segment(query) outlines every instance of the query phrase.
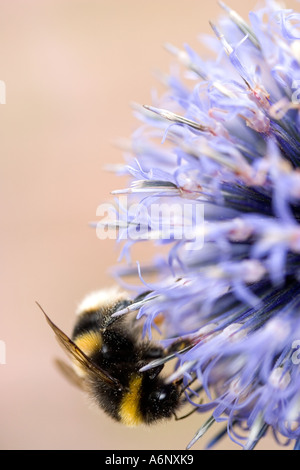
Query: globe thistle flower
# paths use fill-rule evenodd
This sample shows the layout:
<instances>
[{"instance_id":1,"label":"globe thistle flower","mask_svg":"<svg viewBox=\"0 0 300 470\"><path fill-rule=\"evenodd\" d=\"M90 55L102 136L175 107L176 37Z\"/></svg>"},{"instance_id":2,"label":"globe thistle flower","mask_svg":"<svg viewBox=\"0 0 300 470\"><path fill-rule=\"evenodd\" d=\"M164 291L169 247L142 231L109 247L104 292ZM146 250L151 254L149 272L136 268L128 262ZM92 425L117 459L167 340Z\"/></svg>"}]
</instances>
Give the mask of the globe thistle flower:
<instances>
[{"instance_id":1,"label":"globe thistle flower","mask_svg":"<svg viewBox=\"0 0 300 470\"><path fill-rule=\"evenodd\" d=\"M126 276L137 272L139 281L135 288L140 293L147 291L147 295L131 307L144 322L144 333L150 335L159 315L163 314L164 342L165 347L180 339L191 345L180 352L170 382L182 376L186 385L196 377L200 394L190 392L185 395L199 413L210 411L211 417L199 428L189 445L189 449L213 423L224 423L225 427L216 436L214 443L226 433L245 449L252 449L268 430L272 431L276 440L294 441L296 449L300 448L300 375L298 351L300 344L300 90L300 14L280 7L276 2L268 0L262 8L250 13L248 23L221 1L224 15L217 24L211 24L214 35L204 40L212 52L208 59L202 58L187 45L181 50L168 43L166 47L176 58L183 72L160 76L168 91L150 105L135 106L135 114L143 123L133 135L125 153L126 162L117 171L130 176L129 187L113 192L118 198L118 241L124 243L120 257L130 261L131 248L135 243L156 240L156 255L150 264L125 265L117 271L121 283L126 284ZM127 314L129 307L117 314Z\"/></svg>"}]
</instances>

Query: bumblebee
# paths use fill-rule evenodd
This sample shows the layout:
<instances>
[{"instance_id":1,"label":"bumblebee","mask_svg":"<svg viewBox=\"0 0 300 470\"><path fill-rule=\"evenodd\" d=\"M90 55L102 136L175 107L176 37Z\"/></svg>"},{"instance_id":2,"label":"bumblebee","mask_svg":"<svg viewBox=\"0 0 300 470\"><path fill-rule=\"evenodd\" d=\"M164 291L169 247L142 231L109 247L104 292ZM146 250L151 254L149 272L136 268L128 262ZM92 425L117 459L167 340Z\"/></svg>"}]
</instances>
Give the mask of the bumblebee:
<instances>
[{"instance_id":1,"label":"bumblebee","mask_svg":"<svg viewBox=\"0 0 300 470\"><path fill-rule=\"evenodd\" d=\"M161 374L164 364L165 350L149 341L138 341L140 327L135 326L136 322L128 322L126 316L111 316L115 313L140 300L140 296L134 300L129 300L127 293L114 289L89 294L80 305L77 312L77 318L71 339L55 325L41 308L49 324L63 348L71 357L72 361L71 366L59 360L58 364L63 373L74 383L87 392L102 409L115 420L129 426L154 423L162 419L174 417L181 404L181 397L183 390L182 381L169 384ZM154 360L158 365L142 372L139 370Z\"/></svg>"}]
</instances>

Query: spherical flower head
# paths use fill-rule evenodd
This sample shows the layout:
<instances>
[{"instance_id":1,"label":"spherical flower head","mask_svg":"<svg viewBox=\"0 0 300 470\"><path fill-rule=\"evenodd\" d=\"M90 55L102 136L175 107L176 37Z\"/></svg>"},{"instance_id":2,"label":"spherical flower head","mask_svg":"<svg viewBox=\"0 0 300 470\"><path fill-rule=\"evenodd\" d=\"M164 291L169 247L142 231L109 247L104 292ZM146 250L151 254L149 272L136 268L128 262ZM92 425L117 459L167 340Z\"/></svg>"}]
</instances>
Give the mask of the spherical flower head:
<instances>
[{"instance_id":1,"label":"spherical flower head","mask_svg":"<svg viewBox=\"0 0 300 470\"><path fill-rule=\"evenodd\" d=\"M144 333L150 335L158 317L162 315L165 346L182 339L191 346L178 355L176 368L169 381L182 378L186 385L195 378L199 394L186 393L186 399L194 405L202 422L201 412L211 411L211 416L199 429L190 443L190 448L212 424L225 422L225 428L217 431L216 440L227 432L232 439L246 449L253 449L269 428L277 439L295 442L296 449L300 444L300 302L300 14L280 7L276 2L269 0L262 9L251 12L247 22L222 2L224 15L218 23L211 23L213 34L205 43L211 50L209 58L203 59L187 45L181 50L169 43L165 46L178 60L180 73L162 76L167 92L150 105L135 106L135 113L143 124L133 135L125 156L127 162L120 171L130 175L130 187L114 192L127 198L131 205L119 205L119 241L124 241L122 255L129 261L131 246L138 242L151 243L156 240L156 254L150 264L118 269L124 285L128 274L138 273L137 291L147 293L134 307L138 312L138 318L144 318ZM148 275L155 276L155 280L150 282Z\"/></svg>"}]
</instances>

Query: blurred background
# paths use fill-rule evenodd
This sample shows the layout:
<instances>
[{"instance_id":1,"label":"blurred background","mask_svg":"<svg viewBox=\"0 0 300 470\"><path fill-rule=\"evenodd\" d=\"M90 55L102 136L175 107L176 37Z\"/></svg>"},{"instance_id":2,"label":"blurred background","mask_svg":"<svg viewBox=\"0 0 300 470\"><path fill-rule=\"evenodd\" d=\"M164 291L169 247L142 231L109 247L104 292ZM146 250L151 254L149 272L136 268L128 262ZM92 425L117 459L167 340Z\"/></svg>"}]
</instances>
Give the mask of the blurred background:
<instances>
[{"instance_id":1,"label":"blurred background","mask_svg":"<svg viewBox=\"0 0 300 470\"><path fill-rule=\"evenodd\" d=\"M48 314L65 332L70 333L73 325L75 307L88 292L113 284L109 269L117 263L118 252L112 240L99 240L88 222L96 220L97 205L110 199L110 191L124 186L123 180L104 171L105 164L122 162L122 152L111 144L119 137L129 137L138 124L132 114L130 103L150 104L153 88L161 89L152 73L156 70L168 72L173 59L162 46L167 41L180 48L186 42L200 52L202 47L198 39L198 33L210 33L209 19L217 19L222 10L216 1L186 0L0 0L0 79L6 83L6 104L0 104L0 202L1 206L0 339L6 345L6 364L0 365L0 417L0 449L184 449L202 423L202 417L195 415L178 423L171 421L148 428L127 429L89 406L85 397L60 376L53 364L53 358L63 355L35 302L40 302ZM230 5L245 18L257 2L230 0ZM227 438L216 449L239 449ZM272 448L272 440L266 437L257 448ZM205 439L195 446L194 450L203 448ZM288 6L297 8L297 2L288 1Z\"/></svg>"}]
</instances>

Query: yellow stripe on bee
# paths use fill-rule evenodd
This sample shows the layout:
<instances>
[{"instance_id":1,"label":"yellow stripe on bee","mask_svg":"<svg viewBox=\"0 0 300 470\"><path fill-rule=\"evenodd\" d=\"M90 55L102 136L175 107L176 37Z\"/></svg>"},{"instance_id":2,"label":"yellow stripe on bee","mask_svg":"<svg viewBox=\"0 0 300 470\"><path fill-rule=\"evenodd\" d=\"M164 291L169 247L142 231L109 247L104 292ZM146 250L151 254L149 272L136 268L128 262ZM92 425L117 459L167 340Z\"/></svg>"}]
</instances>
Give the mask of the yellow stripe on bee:
<instances>
[{"instance_id":1,"label":"yellow stripe on bee","mask_svg":"<svg viewBox=\"0 0 300 470\"><path fill-rule=\"evenodd\" d=\"M122 423L128 426L137 426L143 422L142 416L139 409L140 401L140 397L142 381L142 377L137 375L130 380L129 386L129 390L124 396L122 400L119 413L120 417Z\"/></svg>"},{"instance_id":2,"label":"yellow stripe on bee","mask_svg":"<svg viewBox=\"0 0 300 470\"><path fill-rule=\"evenodd\" d=\"M89 357L91 356L102 348L102 341L101 334L97 332L91 330L82 334L75 338L74 343Z\"/></svg>"}]
</instances>

